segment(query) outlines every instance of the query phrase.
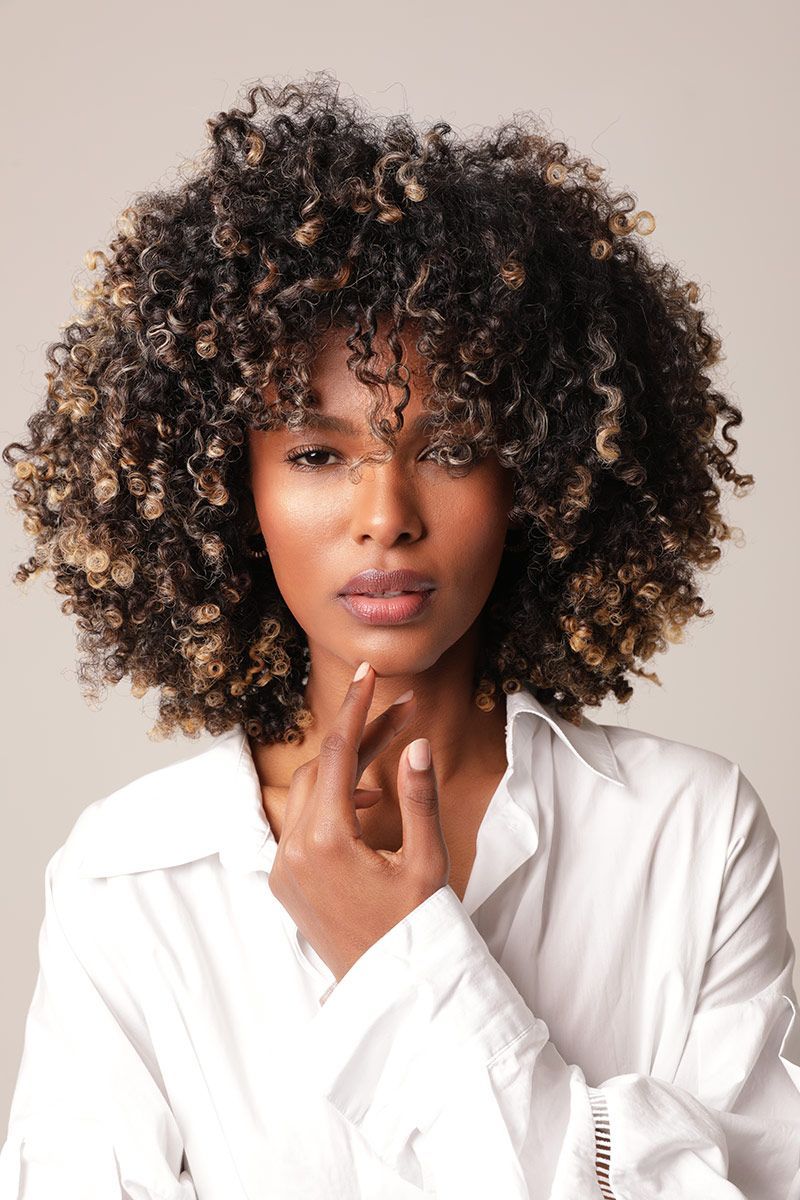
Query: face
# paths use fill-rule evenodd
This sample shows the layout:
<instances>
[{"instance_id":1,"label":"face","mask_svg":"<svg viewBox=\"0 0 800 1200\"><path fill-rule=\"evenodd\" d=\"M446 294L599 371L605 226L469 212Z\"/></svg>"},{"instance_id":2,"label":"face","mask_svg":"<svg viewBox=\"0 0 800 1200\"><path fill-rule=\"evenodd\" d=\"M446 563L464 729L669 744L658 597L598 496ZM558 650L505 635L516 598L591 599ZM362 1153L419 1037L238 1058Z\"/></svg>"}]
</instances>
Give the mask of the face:
<instances>
[{"instance_id":1,"label":"face","mask_svg":"<svg viewBox=\"0 0 800 1200\"><path fill-rule=\"evenodd\" d=\"M313 674L318 675L318 664L343 665L349 671L367 658L381 676L416 676L431 667L455 647L468 644L497 575L513 499L513 476L490 452L467 469L455 471L432 450L432 433L411 427L422 413L423 370L410 338L406 340L406 362L411 372L411 394L394 456L383 462L362 464L359 478L349 478L347 467L359 454L388 448L371 434L366 417L371 394L347 367L346 332L332 330L314 361L311 381L322 417L337 417L353 425L353 433L323 429L249 431L250 478L257 514L278 588L308 640ZM421 611L399 623L380 616L377 624L351 612L339 595L351 577L367 568L415 570L432 581L435 587ZM393 404L402 393L392 388ZM384 615L391 601L381 601Z\"/></svg>"}]
</instances>

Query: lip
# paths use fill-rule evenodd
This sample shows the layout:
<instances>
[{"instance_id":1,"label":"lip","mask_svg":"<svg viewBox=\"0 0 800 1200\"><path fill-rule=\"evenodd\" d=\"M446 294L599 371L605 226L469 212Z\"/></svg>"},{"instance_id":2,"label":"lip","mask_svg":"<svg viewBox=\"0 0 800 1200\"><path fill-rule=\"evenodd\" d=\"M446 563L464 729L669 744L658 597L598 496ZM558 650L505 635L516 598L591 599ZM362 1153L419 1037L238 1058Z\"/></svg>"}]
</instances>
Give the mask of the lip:
<instances>
[{"instance_id":1,"label":"lip","mask_svg":"<svg viewBox=\"0 0 800 1200\"><path fill-rule=\"evenodd\" d=\"M405 593L396 597L369 596L356 593L340 594L338 599L351 613L365 623L371 625L396 625L410 622L430 606L435 589L428 588L424 590Z\"/></svg>"},{"instance_id":2,"label":"lip","mask_svg":"<svg viewBox=\"0 0 800 1200\"><path fill-rule=\"evenodd\" d=\"M435 585L432 579L418 572L407 569L400 569L385 571L374 568L369 568L352 577L340 590L339 595L368 594L372 595L395 591L402 592L422 592L434 589Z\"/></svg>"}]
</instances>

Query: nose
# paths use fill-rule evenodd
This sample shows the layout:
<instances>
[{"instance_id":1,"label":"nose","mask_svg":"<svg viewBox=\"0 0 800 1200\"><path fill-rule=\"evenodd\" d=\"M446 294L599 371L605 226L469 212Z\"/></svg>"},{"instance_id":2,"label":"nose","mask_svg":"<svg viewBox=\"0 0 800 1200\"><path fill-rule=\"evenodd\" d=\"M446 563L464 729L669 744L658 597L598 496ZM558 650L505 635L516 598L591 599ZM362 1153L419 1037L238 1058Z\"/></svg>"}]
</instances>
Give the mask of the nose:
<instances>
[{"instance_id":1,"label":"nose","mask_svg":"<svg viewBox=\"0 0 800 1200\"><path fill-rule=\"evenodd\" d=\"M368 538L384 546L392 546L399 541L414 542L424 533L425 524L420 509L417 485L401 458L396 455L385 462L363 464L360 469L361 478L351 485L350 496L351 510L350 517L351 537L359 543Z\"/></svg>"}]
</instances>

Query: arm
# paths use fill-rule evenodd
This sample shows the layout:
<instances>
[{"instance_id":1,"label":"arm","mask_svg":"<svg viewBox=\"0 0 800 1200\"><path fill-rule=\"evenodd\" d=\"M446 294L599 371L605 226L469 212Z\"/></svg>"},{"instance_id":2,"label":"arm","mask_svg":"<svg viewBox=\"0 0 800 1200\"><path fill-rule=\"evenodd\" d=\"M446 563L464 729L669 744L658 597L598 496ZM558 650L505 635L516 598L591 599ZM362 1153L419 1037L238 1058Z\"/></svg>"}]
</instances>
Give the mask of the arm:
<instances>
[{"instance_id":1,"label":"arm","mask_svg":"<svg viewBox=\"0 0 800 1200\"><path fill-rule=\"evenodd\" d=\"M0 1153L0 1200L107 1200L134 1197L138 1200L197 1200L189 1171L181 1169L183 1146L172 1112L153 1077L77 957L58 907L57 869L63 847L48 862L45 874L45 914L39 937L39 972L26 1022L23 1053L11 1109L7 1139Z\"/></svg>"},{"instance_id":2,"label":"arm","mask_svg":"<svg viewBox=\"0 0 800 1200\"><path fill-rule=\"evenodd\" d=\"M800 1030L794 1021L792 1051L786 1045L796 1003L791 982L794 953L787 931L777 841L762 804L742 773L714 930L690 1035L674 1081L631 1072L589 1087L580 1066L566 1063L549 1037L548 1027L528 1007L489 950L450 887L442 887L364 953L340 981L311 1023L306 1067L310 1081L355 1126L386 1163L410 1182L422 1175L441 1200L503 1195L504 1200L574 1200L604 1196L624 1200L701 1196L706 1200L800 1200Z\"/></svg>"}]
</instances>

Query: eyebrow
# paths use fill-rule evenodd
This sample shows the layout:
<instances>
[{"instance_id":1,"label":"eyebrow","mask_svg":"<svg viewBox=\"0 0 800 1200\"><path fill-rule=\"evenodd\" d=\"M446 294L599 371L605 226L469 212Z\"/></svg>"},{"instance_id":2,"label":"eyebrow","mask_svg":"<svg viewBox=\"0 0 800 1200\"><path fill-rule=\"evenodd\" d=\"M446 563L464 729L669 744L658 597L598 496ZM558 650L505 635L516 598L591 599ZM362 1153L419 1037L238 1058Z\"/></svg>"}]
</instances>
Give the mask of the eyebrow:
<instances>
[{"instance_id":1,"label":"eyebrow","mask_svg":"<svg viewBox=\"0 0 800 1200\"><path fill-rule=\"evenodd\" d=\"M337 432L354 436L360 432L353 424L346 419L309 410L309 417L304 427L326 431ZM415 432L419 429L432 427L433 419L430 413L425 412L418 415L409 425L403 427L411 432Z\"/></svg>"}]
</instances>

